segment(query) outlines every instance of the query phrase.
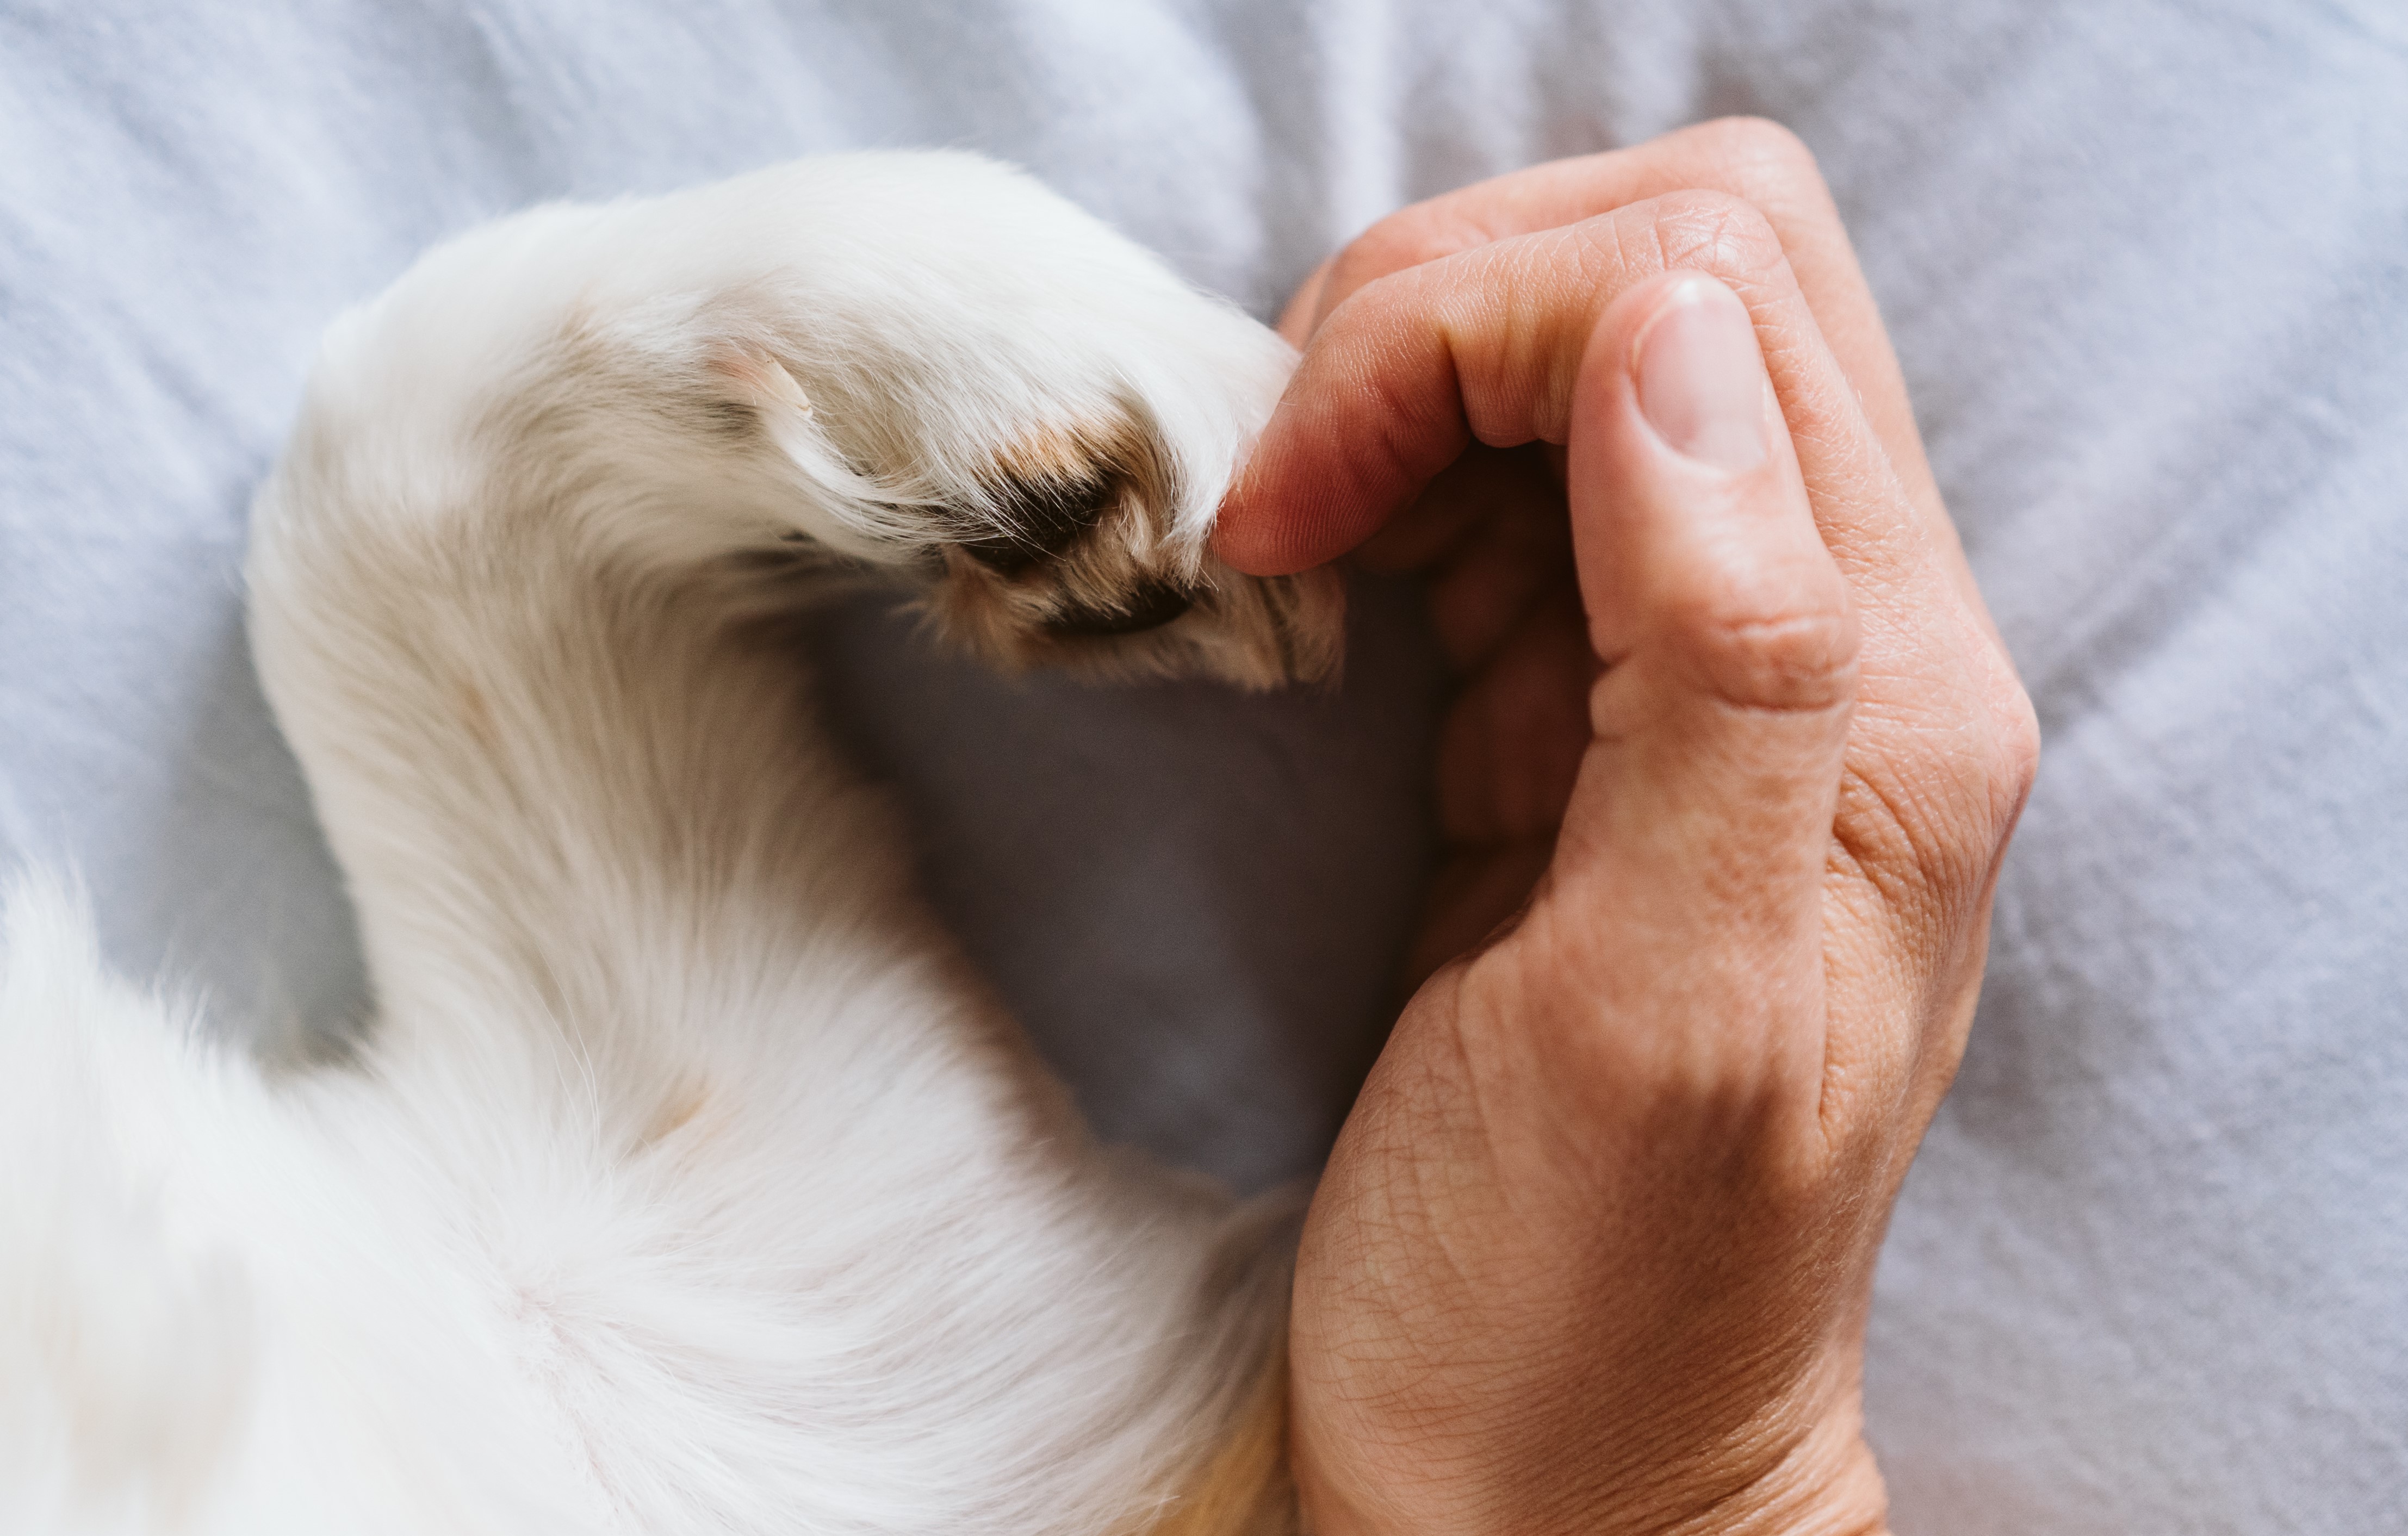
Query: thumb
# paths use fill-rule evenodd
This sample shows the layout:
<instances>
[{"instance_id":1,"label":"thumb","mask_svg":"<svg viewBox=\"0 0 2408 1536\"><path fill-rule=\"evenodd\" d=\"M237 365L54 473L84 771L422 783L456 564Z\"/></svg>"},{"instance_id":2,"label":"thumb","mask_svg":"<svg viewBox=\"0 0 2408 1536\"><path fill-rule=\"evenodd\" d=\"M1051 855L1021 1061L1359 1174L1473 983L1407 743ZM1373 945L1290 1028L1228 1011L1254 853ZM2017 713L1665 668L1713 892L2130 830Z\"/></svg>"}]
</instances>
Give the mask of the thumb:
<instances>
[{"instance_id":1,"label":"thumb","mask_svg":"<svg viewBox=\"0 0 2408 1536\"><path fill-rule=\"evenodd\" d=\"M1572 907L1626 955L1633 942L1698 962L1651 972L1688 990L1687 1004L1654 1016L1718 1019L1739 1032L1783 1011L1743 1004L1786 969L1797 986L1820 989L1822 893L1856 679L1856 628L1846 582L1822 539L1747 309L1727 286L1691 271L1660 276L1624 294L1608 310L1584 352L1571 400L1567 479L1577 567L1593 646L1604 668L1589 697L1593 733L1541 900ZM1694 994L1701 980L1722 974L1735 992L1727 1009ZM1807 1050L1819 1071L1820 1041L1793 1041Z\"/></svg>"}]
</instances>

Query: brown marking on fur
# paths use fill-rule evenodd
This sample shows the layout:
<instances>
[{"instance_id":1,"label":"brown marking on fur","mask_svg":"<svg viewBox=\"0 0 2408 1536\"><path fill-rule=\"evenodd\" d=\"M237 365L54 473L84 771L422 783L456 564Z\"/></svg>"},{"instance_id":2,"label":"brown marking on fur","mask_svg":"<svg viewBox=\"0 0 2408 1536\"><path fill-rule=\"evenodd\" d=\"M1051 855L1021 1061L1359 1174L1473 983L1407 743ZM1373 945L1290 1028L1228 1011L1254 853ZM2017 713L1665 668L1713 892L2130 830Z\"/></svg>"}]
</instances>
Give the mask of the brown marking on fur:
<instances>
[{"instance_id":1,"label":"brown marking on fur","mask_svg":"<svg viewBox=\"0 0 2408 1536\"><path fill-rule=\"evenodd\" d=\"M1288 1372L1284 1342L1273 1350L1231 1425L1220 1448L1176 1494L1165 1511L1135 1536L1286 1536L1298 1529L1296 1498L1287 1457L1288 1416Z\"/></svg>"},{"instance_id":2,"label":"brown marking on fur","mask_svg":"<svg viewBox=\"0 0 2408 1536\"><path fill-rule=\"evenodd\" d=\"M490 753L497 747L498 732L490 703L483 693L473 681L462 679L457 682L457 698L460 718L470 735L480 747Z\"/></svg>"},{"instance_id":3,"label":"brown marking on fur","mask_svg":"<svg viewBox=\"0 0 2408 1536\"><path fill-rule=\"evenodd\" d=\"M1193 605L1194 596L1168 582L1148 579L1128 593L1122 603L1109 608L1089 608L1076 605L1058 610L1046 625L1048 633L1056 637L1076 638L1111 637L1140 633L1160 627L1182 616Z\"/></svg>"},{"instance_id":4,"label":"brown marking on fur","mask_svg":"<svg viewBox=\"0 0 2408 1536\"><path fill-rule=\"evenodd\" d=\"M733 437L746 437L758 430L760 423L758 408L745 402L737 400L713 400L703 406L702 414L712 429Z\"/></svg>"},{"instance_id":5,"label":"brown marking on fur","mask_svg":"<svg viewBox=\"0 0 2408 1536\"><path fill-rule=\"evenodd\" d=\"M1066 633L1060 622L1082 610L1132 612L1143 583L1160 580L1110 527L1069 557L1016 579L1002 578L956 548L942 548L943 573L923 597L924 610L944 637L1007 671L1054 666L1100 680L1206 675L1252 690L1335 681L1343 643L1344 585L1336 570L1323 569L1267 580L1244 577L1208 558L1197 572L1177 578L1193 609L1154 628L1110 633Z\"/></svg>"},{"instance_id":6,"label":"brown marking on fur","mask_svg":"<svg viewBox=\"0 0 2408 1536\"><path fill-rule=\"evenodd\" d=\"M690 1081L681 1084L662 1100L638 1138L638 1146L645 1147L654 1146L690 1125L709 1104L710 1096L707 1084Z\"/></svg>"},{"instance_id":7,"label":"brown marking on fur","mask_svg":"<svg viewBox=\"0 0 2408 1536\"><path fill-rule=\"evenodd\" d=\"M1080 481L1098 478L1123 481L1158 507L1166 506L1167 471L1151 428L1132 412L1123 412L1107 421L1039 428L1002 449L994 458L995 482L1000 485Z\"/></svg>"},{"instance_id":8,"label":"brown marking on fur","mask_svg":"<svg viewBox=\"0 0 2408 1536\"><path fill-rule=\"evenodd\" d=\"M966 510L960 546L982 563L1004 576L1018 576L1042 561L1061 559L1117 510L1133 511L1141 524L1140 544L1150 546L1175 503L1176 487L1154 433L1132 412L1106 422L1040 428L1010 444L996 455L992 472L979 477L988 489L987 505Z\"/></svg>"}]
</instances>

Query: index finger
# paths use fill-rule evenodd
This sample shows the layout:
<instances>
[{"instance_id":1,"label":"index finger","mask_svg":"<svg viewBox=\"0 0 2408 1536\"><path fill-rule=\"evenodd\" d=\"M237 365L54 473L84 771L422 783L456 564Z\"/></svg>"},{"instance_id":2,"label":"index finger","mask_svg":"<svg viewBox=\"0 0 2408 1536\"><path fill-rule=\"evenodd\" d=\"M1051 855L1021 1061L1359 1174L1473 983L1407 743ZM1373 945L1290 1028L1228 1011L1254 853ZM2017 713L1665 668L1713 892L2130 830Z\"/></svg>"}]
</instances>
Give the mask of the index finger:
<instances>
[{"instance_id":1,"label":"index finger","mask_svg":"<svg viewBox=\"0 0 2408 1536\"><path fill-rule=\"evenodd\" d=\"M1298 346L1345 301L1368 284L1395 272L1505 239L1584 222L1627 205L1690 189L1721 192L1751 203L1770 225L1831 352L1863 400L1865 413L1918 508L1955 542L1917 435L1898 361L1842 223L1809 148L1789 130L1765 119L1731 118L1693 125L1633 148L1550 162L1425 200L1383 219L1312 276L1281 323L1282 333Z\"/></svg>"},{"instance_id":2,"label":"index finger","mask_svg":"<svg viewBox=\"0 0 2408 1536\"><path fill-rule=\"evenodd\" d=\"M1626 291L1670 269L1693 268L1718 277L1747 304L1827 540L1851 580L1872 580L1894 591L1951 575L1921 512L1903 491L1844 370L1830 350L1778 236L1754 206L1724 194L1684 191L1625 207L1573 225L1498 242L1374 280L1334 313L1313 343L1223 510L1215 547L1235 567L1265 575L1304 569L1354 549L1476 438L1495 446L1566 441L1571 387L1588 337L1607 308Z\"/></svg>"}]
</instances>

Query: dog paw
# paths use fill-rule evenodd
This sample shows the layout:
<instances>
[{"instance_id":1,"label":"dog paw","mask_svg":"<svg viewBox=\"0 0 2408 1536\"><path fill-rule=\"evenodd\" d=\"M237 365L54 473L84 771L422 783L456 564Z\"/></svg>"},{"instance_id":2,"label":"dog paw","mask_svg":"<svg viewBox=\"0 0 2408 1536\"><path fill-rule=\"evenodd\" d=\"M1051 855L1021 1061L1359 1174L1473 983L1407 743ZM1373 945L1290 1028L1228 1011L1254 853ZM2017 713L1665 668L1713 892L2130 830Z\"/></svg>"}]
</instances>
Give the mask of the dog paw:
<instances>
[{"instance_id":1,"label":"dog paw","mask_svg":"<svg viewBox=\"0 0 2408 1536\"><path fill-rule=\"evenodd\" d=\"M1209 550L1216 509L1295 364L1286 343L1229 305L1192 290L1150 255L1019 173L967 156L946 154L850 157L763 173L776 192L845 209L859 239L848 251L819 251L718 309L719 336L707 370L721 397L706 409L710 432L752 438L796 471L808 494L796 535L917 584L921 603L941 635L1004 668L1059 667L1102 675L1202 674L1257 688L1331 676L1342 646L1343 582L1332 570L1258 580L1226 567Z\"/></svg>"},{"instance_id":2,"label":"dog paw","mask_svg":"<svg viewBox=\"0 0 2408 1536\"><path fill-rule=\"evenodd\" d=\"M1209 675L1251 688L1327 679L1340 662L1344 587L1330 569L1267 579L1243 576L1212 557L1206 543L1212 506L1226 484L1226 472L1199 490L1140 401L1113 416L1063 427L1045 427L1005 444L968 506L948 510L924 607L942 635L1002 668L1059 667L1103 675Z\"/></svg>"},{"instance_id":3,"label":"dog paw","mask_svg":"<svg viewBox=\"0 0 2408 1536\"><path fill-rule=\"evenodd\" d=\"M1294 368L1293 350L1245 314L1188 286L1153 256L1021 173L966 153L882 152L810 158L666 197L536 208L459 237L331 331L269 507L346 505L358 482L436 518L477 515L663 570L784 549L882 570L913 585L941 633L1003 668L1055 665L1108 674L1200 673L1255 687L1329 676L1340 652L1342 582L1330 571L1261 581L1228 569L1209 550L1215 510Z\"/></svg>"}]
</instances>

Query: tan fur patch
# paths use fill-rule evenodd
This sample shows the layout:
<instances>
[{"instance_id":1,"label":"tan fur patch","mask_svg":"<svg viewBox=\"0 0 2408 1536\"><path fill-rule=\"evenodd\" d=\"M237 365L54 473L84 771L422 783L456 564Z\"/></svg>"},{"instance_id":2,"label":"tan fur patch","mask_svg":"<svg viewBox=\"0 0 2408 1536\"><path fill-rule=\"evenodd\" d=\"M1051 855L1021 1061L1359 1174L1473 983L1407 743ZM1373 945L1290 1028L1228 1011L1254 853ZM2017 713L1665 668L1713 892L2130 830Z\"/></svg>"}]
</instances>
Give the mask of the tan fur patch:
<instances>
[{"instance_id":1,"label":"tan fur patch","mask_svg":"<svg viewBox=\"0 0 2408 1536\"><path fill-rule=\"evenodd\" d=\"M1175 477L1152 433L1130 412L1093 422L1040 427L1003 446L978 477L984 493L979 505L960 510L967 522L961 543L971 554L1003 577L1017 577L1040 562L1071 563L1116 546L1139 561L1150 555L1167 529L1177 501Z\"/></svg>"},{"instance_id":2,"label":"tan fur patch","mask_svg":"<svg viewBox=\"0 0 2408 1536\"><path fill-rule=\"evenodd\" d=\"M639 1137L638 1145L646 1147L655 1145L686 1127L701 1113L710 1101L710 1090L705 1083L689 1081L681 1084L661 1102Z\"/></svg>"},{"instance_id":3,"label":"tan fur patch","mask_svg":"<svg viewBox=\"0 0 2408 1536\"><path fill-rule=\"evenodd\" d=\"M1287 1536L1297 1529L1296 1500L1287 1459L1287 1359L1283 1342L1264 1368L1218 1451L1154 1522L1141 1528L1137 1536Z\"/></svg>"},{"instance_id":4,"label":"tan fur patch","mask_svg":"<svg viewBox=\"0 0 2408 1536\"><path fill-rule=\"evenodd\" d=\"M483 691L472 681L464 678L455 682L459 717L471 737L480 747L490 752L496 747L498 737L494 713Z\"/></svg>"},{"instance_id":5,"label":"tan fur patch","mask_svg":"<svg viewBox=\"0 0 2408 1536\"><path fill-rule=\"evenodd\" d=\"M1134 420L1125 418L1076 427L1044 426L1002 448L994 460L997 483L1038 484L1082 481L1099 475L1114 479L1145 476L1154 482L1139 488L1159 500L1168 488L1160 483L1161 466L1150 439Z\"/></svg>"}]
</instances>

